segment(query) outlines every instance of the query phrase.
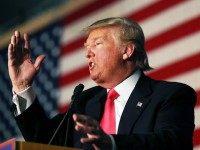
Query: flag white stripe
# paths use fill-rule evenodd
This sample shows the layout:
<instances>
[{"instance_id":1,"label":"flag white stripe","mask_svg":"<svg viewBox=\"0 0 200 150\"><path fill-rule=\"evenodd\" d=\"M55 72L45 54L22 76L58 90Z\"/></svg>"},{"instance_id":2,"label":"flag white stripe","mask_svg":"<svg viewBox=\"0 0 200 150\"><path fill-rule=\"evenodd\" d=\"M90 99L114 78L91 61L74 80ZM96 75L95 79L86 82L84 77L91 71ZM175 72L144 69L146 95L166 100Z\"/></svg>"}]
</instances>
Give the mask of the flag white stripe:
<instances>
[{"instance_id":1,"label":"flag white stripe","mask_svg":"<svg viewBox=\"0 0 200 150\"><path fill-rule=\"evenodd\" d=\"M200 31L191 35L176 41L174 41L162 47L157 48L159 49L154 49L153 51L148 53L148 55L149 61L152 67L155 68L155 72L158 69L170 64L172 64L191 55L197 54L200 53L199 41L200 37Z\"/></svg>"},{"instance_id":2,"label":"flag white stripe","mask_svg":"<svg viewBox=\"0 0 200 150\"><path fill-rule=\"evenodd\" d=\"M142 22L140 23L142 27L146 38L148 39L161 33L162 32L166 31L176 26L200 15L200 10L199 12L200 6L200 2L196 0L189 0L191 1L186 1L172 7L155 15L155 16L150 17ZM193 9L188 9L191 8ZM178 18L177 16L178 13Z\"/></svg>"},{"instance_id":3,"label":"flag white stripe","mask_svg":"<svg viewBox=\"0 0 200 150\"><path fill-rule=\"evenodd\" d=\"M167 79L168 81L179 82L184 83L190 86L196 90L200 89L199 79L200 77L200 67L195 69L194 69L190 71L185 72L172 78Z\"/></svg>"},{"instance_id":4,"label":"flag white stripe","mask_svg":"<svg viewBox=\"0 0 200 150\"><path fill-rule=\"evenodd\" d=\"M200 128L200 106L196 106L198 107L195 107L195 129L196 129Z\"/></svg>"},{"instance_id":5,"label":"flag white stripe","mask_svg":"<svg viewBox=\"0 0 200 150\"><path fill-rule=\"evenodd\" d=\"M130 13L133 12L137 11L137 10L152 4L158 0L142 0L138 1L128 0L124 0L122 1L117 1L111 5L108 5L108 6L94 12L93 12L86 16L74 22L69 25L66 25L63 33L63 37L61 42L63 46L64 45L67 43L69 43L75 39L79 38L81 35L80 33L83 28L86 27L95 21L99 19L105 18L105 16L108 17L121 16L125 16Z\"/></svg>"},{"instance_id":6,"label":"flag white stripe","mask_svg":"<svg viewBox=\"0 0 200 150\"><path fill-rule=\"evenodd\" d=\"M64 56L59 59L60 63L59 67L60 73L61 75L66 74L67 74L74 71L79 69L82 68L82 67L87 65L87 62L85 57L84 50L83 48L80 48L69 54Z\"/></svg>"}]
</instances>

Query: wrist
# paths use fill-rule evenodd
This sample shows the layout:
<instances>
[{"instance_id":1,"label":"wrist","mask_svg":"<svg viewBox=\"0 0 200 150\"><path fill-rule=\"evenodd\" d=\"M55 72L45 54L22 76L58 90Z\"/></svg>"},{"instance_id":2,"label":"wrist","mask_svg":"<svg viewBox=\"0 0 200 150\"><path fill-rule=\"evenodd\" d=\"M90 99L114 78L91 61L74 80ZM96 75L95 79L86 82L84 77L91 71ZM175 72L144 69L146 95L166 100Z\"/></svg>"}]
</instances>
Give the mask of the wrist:
<instances>
[{"instance_id":1,"label":"wrist","mask_svg":"<svg viewBox=\"0 0 200 150\"><path fill-rule=\"evenodd\" d=\"M26 82L15 83L11 84L13 85L13 91L17 93L18 93L26 89L31 86L31 84L25 81Z\"/></svg>"}]
</instances>

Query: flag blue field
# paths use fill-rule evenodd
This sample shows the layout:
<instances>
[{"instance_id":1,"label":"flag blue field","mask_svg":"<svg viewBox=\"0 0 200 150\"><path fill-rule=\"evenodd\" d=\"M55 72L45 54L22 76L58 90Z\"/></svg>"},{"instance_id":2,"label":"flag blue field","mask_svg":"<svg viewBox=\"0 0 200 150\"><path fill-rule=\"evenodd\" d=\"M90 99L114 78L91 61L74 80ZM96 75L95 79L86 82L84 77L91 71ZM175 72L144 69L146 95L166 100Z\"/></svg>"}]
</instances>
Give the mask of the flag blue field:
<instances>
[{"instance_id":1,"label":"flag blue field","mask_svg":"<svg viewBox=\"0 0 200 150\"><path fill-rule=\"evenodd\" d=\"M196 90L198 99L195 109L195 121L194 144L194 149L200 149L200 62L200 4L199 0L93 0L87 4L50 24L31 35L32 52L34 57L39 54L44 54L47 56L42 68L34 83L35 89L41 103L50 117L55 115L57 111L63 112L66 108L74 89L77 84L82 83L88 88L94 86L94 82L90 80L87 63L84 57L83 47L84 39L82 29L95 21L106 17L119 16L127 17L136 20L143 28L146 39L146 46L147 52L151 66L156 69L146 74L156 79L181 82L189 85ZM10 112L10 107L12 96L11 86L7 70L7 49L6 47L0 51L0 140L8 139L9 137L21 135Z\"/></svg>"}]
</instances>

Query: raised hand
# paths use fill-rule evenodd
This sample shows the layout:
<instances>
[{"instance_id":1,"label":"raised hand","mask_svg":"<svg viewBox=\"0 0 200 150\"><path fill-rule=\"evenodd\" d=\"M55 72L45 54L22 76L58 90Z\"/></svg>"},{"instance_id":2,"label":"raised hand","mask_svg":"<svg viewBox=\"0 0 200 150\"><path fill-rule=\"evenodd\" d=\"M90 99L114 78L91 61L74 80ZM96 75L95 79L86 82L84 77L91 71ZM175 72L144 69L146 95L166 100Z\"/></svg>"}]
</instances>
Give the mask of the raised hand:
<instances>
[{"instance_id":1,"label":"raised hand","mask_svg":"<svg viewBox=\"0 0 200 150\"><path fill-rule=\"evenodd\" d=\"M19 92L23 90L32 84L32 82L35 76L39 70L42 63L45 57L44 55L41 55L37 57L35 61L32 61L30 55L30 43L29 38L27 34L24 34L23 39L21 36L19 31L15 31L11 38L10 45L9 43L8 50L8 67L9 75L13 86L13 90L16 92Z\"/></svg>"},{"instance_id":2,"label":"raised hand","mask_svg":"<svg viewBox=\"0 0 200 150\"><path fill-rule=\"evenodd\" d=\"M108 150L106 149L110 150L112 147L112 145L111 138L105 133L103 131L100 127L98 122L90 117L88 116L75 114L73 115L73 119L75 122L75 130L80 131L78 132L86 133L87 135L87 137L83 138L81 138L81 142L84 143L91 143L95 150L103 149Z\"/></svg>"}]
</instances>

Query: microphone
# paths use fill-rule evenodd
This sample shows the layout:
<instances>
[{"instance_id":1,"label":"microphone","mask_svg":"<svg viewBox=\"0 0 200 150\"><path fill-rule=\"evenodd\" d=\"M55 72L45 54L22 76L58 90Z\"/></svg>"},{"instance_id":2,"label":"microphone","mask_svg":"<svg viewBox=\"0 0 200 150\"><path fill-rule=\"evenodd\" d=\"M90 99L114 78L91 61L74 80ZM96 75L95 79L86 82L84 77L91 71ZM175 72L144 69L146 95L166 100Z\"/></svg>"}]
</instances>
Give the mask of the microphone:
<instances>
[{"instance_id":1,"label":"microphone","mask_svg":"<svg viewBox=\"0 0 200 150\"><path fill-rule=\"evenodd\" d=\"M79 97L82 92L84 88L84 85L82 84L80 84L76 86L73 92L73 94L71 98L72 101L76 100L78 97L79 99Z\"/></svg>"},{"instance_id":2,"label":"microphone","mask_svg":"<svg viewBox=\"0 0 200 150\"><path fill-rule=\"evenodd\" d=\"M50 145L55 137L55 136L59 130L64 121L67 116L68 116L67 123L67 127L66 131L65 142L64 144L65 146L68 138L69 119L71 118L72 114L73 113L71 109L74 104L75 100L79 100L78 99L84 88L84 85L82 84L80 84L76 86L73 92L73 94L71 98L71 102L70 102L68 110L63 117L63 118L56 129L53 135L48 143L48 145Z\"/></svg>"}]
</instances>

